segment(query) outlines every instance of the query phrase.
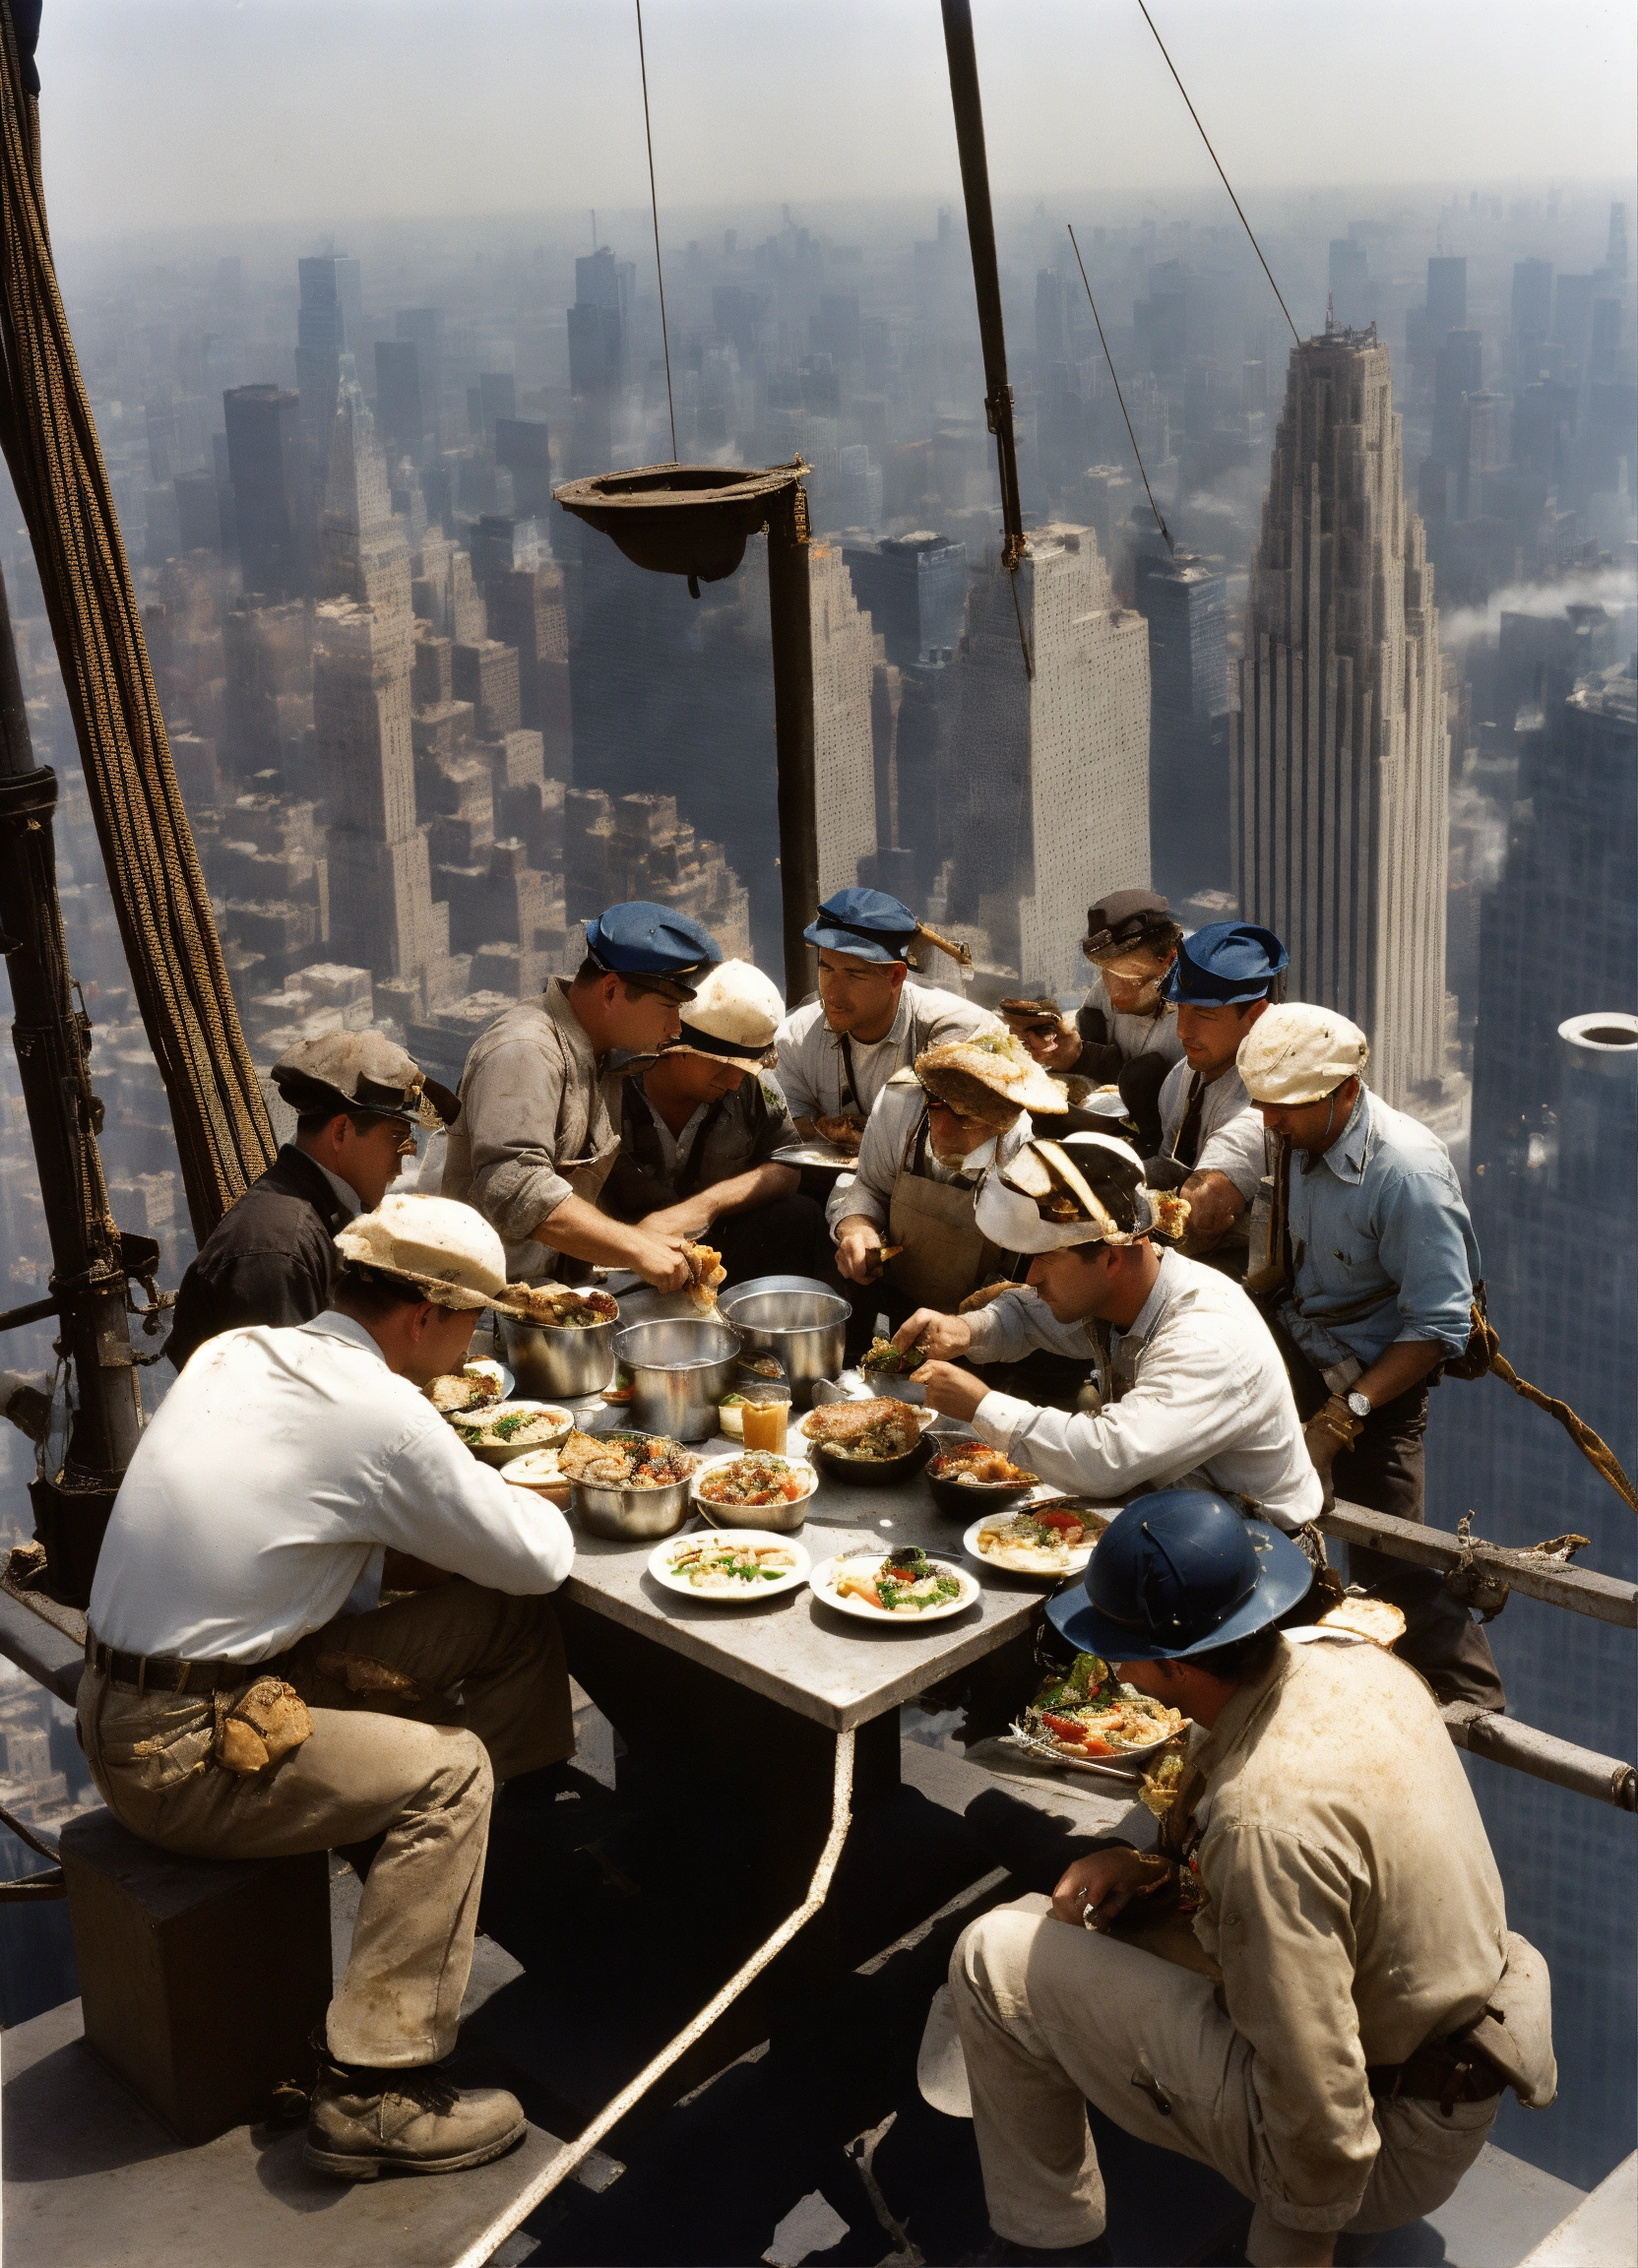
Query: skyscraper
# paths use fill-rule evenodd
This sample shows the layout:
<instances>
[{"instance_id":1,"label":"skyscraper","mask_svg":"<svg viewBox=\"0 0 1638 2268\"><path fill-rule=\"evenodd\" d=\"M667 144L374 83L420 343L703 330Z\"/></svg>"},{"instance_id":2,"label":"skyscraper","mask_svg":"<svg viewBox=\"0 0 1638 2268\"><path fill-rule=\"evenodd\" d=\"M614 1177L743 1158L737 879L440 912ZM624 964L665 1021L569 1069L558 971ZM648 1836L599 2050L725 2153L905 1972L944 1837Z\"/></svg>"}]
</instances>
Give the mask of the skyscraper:
<instances>
[{"instance_id":1,"label":"skyscraper","mask_svg":"<svg viewBox=\"0 0 1638 2268\"><path fill-rule=\"evenodd\" d=\"M1400 417L1393 410L1389 352L1372 331L1316 336L1294 347L1255 554L1231 740L1235 886L1244 917L1276 929L1291 950L1290 994L1337 1008L1363 1028L1372 1041L1372 1086L1396 1106L1442 1072L1449 752L1438 629L1422 525L1404 499Z\"/></svg>"},{"instance_id":2,"label":"skyscraper","mask_svg":"<svg viewBox=\"0 0 1638 2268\"><path fill-rule=\"evenodd\" d=\"M967 582L967 545L929 531L920 531L871 543L847 543L842 553L860 605L869 612L876 634L885 640L887 662L903 668L948 662L960 638L965 612Z\"/></svg>"},{"instance_id":3,"label":"skyscraper","mask_svg":"<svg viewBox=\"0 0 1638 2268\"><path fill-rule=\"evenodd\" d=\"M299 303L295 364L303 426L307 434L316 499L324 494L342 357L353 344L346 325L349 308L357 330L360 302L358 261L337 255L298 259Z\"/></svg>"},{"instance_id":4,"label":"skyscraper","mask_svg":"<svg viewBox=\"0 0 1638 2268\"><path fill-rule=\"evenodd\" d=\"M1135 604L1148 623L1151 704L1149 775L1153 883L1175 903L1202 890L1226 885L1230 874L1227 585L1223 572L1190 553L1168 554L1158 531L1139 525L1134 538L1133 577Z\"/></svg>"},{"instance_id":5,"label":"skyscraper","mask_svg":"<svg viewBox=\"0 0 1638 2268\"><path fill-rule=\"evenodd\" d=\"M383 438L396 453L409 453L418 458L423 445L426 424L421 386L418 346L413 340L377 341L375 347L378 421Z\"/></svg>"},{"instance_id":6,"label":"skyscraper","mask_svg":"<svg viewBox=\"0 0 1638 2268\"><path fill-rule=\"evenodd\" d=\"M870 615L860 612L839 545L814 541L807 546L813 666L814 757L820 897L857 882L860 858L869 858L877 849L876 810L871 703L875 641Z\"/></svg>"},{"instance_id":7,"label":"skyscraper","mask_svg":"<svg viewBox=\"0 0 1638 2268\"><path fill-rule=\"evenodd\" d=\"M233 491L243 592L278 601L297 597L304 587L303 533L307 515L307 461L298 395L272 385L252 385L225 390L223 404L229 472Z\"/></svg>"}]
</instances>

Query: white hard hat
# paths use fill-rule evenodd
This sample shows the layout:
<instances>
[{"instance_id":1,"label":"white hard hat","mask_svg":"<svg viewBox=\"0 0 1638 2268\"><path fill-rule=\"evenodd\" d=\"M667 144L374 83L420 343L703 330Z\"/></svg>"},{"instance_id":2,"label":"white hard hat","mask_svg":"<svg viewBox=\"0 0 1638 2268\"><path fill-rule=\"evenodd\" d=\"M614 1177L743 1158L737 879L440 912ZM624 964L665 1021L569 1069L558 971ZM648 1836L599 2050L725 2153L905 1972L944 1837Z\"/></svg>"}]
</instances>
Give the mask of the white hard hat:
<instances>
[{"instance_id":1,"label":"white hard hat","mask_svg":"<svg viewBox=\"0 0 1638 2268\"><path fill-rule=\"evenodd\" d=\"M1143 1162L1131 1146L1117 1137L1079 1131L1060 1143L1040 1139L1025 1144L1006 1165L990 1170L980 1188L974 1218L982 1234L1002 1251L1037 1253L1087 1243L1130 1244L1148 1235L1158 1224L1154 1195L1145 1185Z\"/></svg>"},{"instance_id":2,"label":"white hard hat","mask_svg":"<svg viewBox=\"0 0 1638 2268\"><path fill-rule=\"evenodd\" d=\"M406 1281L422 1290L433 1304L462 1311L506 1304L505 1253L498 1233L476 1209L450 1198L389 1193L374 1212L358 1216L335 1236L335 1245L346 1260Z\"/></svg>"},{"instance_id":3,"label":"white hard hat","mask_svg":"<svg viewBox=\"0 0 1638 2268\"><path fill-rule=\"evenodd\" d=\"M680 1037L665 1052L694 1052L752 1067L770 1063L774 1058L774 1041L785 1011L782 997L771 979L747 961L728 960L716 967L700 983L693 999L686 1004Z\"/></svg>"},{"instance_id":4,"label":"white hard hat","mask_svg":"<svg viewBox=\"0 0 1638 2268\"><path fill-rule=\"evenodd\" d=\"M1239 1076L1253 1102L1275 1105L1300 1105L1326 1099L1351 1078L1363 1073L1370 1052L1364 1032L1334 1010L1307 1003L1288 1003L1268 1008L1240 1043L1235 1060Z\"/></svg>"}]
</instances>

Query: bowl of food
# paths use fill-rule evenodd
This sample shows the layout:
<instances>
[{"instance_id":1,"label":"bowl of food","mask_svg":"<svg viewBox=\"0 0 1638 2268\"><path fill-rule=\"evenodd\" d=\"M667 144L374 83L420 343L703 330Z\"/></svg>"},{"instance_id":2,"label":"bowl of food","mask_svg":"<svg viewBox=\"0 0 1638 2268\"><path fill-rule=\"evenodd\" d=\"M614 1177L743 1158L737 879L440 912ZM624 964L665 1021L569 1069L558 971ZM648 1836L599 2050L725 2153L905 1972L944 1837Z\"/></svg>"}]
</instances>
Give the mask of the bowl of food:
<instances>
[{"instance_id":1,"label":"bowl of food","mask_svg":"<svg viewBox=\"0 0 1638 2268\"><path fill-rule=\"evenodd\" d=\"M624 1429L590 1434L573 1430L558 1453L559 1472L571 1482L571 1511L589 1534L616 1542L656 1541L677 1532L689 1514L691 1481L700 1460L672 1438Z\"/></svg>"},{"instance_id":2,"label":"bowl of food","mask_svg":"<svg viewBox=\"0 0 1638 2268\"><path fill-rule=\"evenodd\" d=\"M574 1419L569 1411L543 1402L517 1400L490 1404L469 1412L455 1414L450 1420L462 1440L482 1462L503 1468L527 1452L559 1446L573 1429Z\"/></svg>"},{"instance_id":3,"label":"bowl of food","mask_svg":"<svg viewBox=\"0 0 1638 2268\"><path fill-rule=\"evenodd\" d=\"M1012 1730L1016 1743L1045 1760L1078 1766L1121 1769L1150 1763L1184 1731L1187 1722L1180 1712L1120 1681L1108 1664L1096 1655L1081 1652L1067 1674L1047 1680Z\"/></svg>"},{"instance_id":4,"label":"bowl of food","mask_svg":"<svg viewBox=\"0 0 1638 2268\"><path fill-rule=\"evenodd\" d=\"M982 1509L963 1536L964 1548L978 1562L1004 1573L1054 1583L1083 1572L1100 1536L1121 1507L1111 1504L1096 1510L1078 1500L1047 1498L1001 1509Z\"/></svg>"},{"instance_id":5,"label":"bowl of food","mask_svg":"<svg viewBox=\"0 0 1638 2268\"><path fill-rule=\"evenodd\" d=\"M912 1383L912 1374L929 1358L926 1349L919 1346L907 1350L899 1350L890 1339L876 1337L858 1365L860 1377L875 1393L891 1395L913 1406L924 1406L925 1387Z\"/></svg>"},{"instance_id":6,"label":"bowl of food","mask_svg":"<svg viewBox=\"0 0 1638 2268\"><path fill-rule=\"evenodd\" d=\"M707 1439L718 1430L718 1403L731 1388L741 1345L738 1332L714 1318L677 1316L642 1322L622 1329L615 1337L614 1354L620 1365L630 1370L633 1386L630 1416L636 1428L688 1440Z\"/></svg>"},{"instance_id":7,"label":"bowl of food","mask_svg":"<svg viewBox=\"0 0 1638 2268\"><path fill-rule=\"evenodd\" d=\"M970 1520L979 1508L992 1510L1014 1504L1039 1484L1039 1475L1022 1467L981 1440L962 1438L938 1445L926 1468L928 1483L941 1510Z\"/></svg>"},{"instance_id":8,"label":"bowl of food","mask_svg":"<svg viewBox=\"0 0 1638 2268\"><path fill-rule=\"evenodd\" d=\"M556 1446L528 1451L512 1460L505 1469L504 1477L509 1485L525 1488L566 1509L571 1499L571 1483L561 1470L560 1451Z\"/></svg>"},{"instance_id":9,"label":"bowl of food","mask_svg":"<svg viewBox=\"0 0 1638 2268\"><path fill-rule=\"evenodd\" d=\"M829 1403L811 1411L799 1428L810 1447L815 1464L829 1476L858 1486L888 1486L909 1479L925 1462L929 1448L927 1430L934 1421L934 1413L913 1408L896 1399L883 1397L865 1401Z\"/></svg>"},{"instance_id":10,"label":"bowl of food","mask_svg":"<svg viewBox=\"0 0 1638 2268\"><path fill-rule=\"evenodd\" d=\"M521 1388L546 1397L569 1398L604 1391L615 1378L614 1338L619 1316L618 1302L608 1293L594 1288L547 1284L530 1287L525 1294L533 1316L527 1323L503 1314L500 1318L508 1358Z\"/></svg>"},{"instance_id":11,"label":"bowl of food","mask_svg":"<svg viewBox=\"0 0 1638 2268\"><path fill-rule=\"evenodd\" d=\"M850 1302L819 1281L795 1276L769 1276L740 1284L719 1296L719 1309L723 1320L739 1332L746 1357L771 1356L780 1363L795 1406L805 1408L812 1402L815 1383L839 1378L846 1355L846 1327L852 1311Z\"/></svg>"},{"instance_id":12,"label":"bowl of food","mask_svg":"<svg viewBox=\"0 0 1638 2268\"><path fill-rule=\"evenodd\" d=\"M807 1502L818 1485L818 1474L805 1460L788 1459L767 1452L753 1451L708 1460L694 1477L691 1493L701 1513L717 1526L793 1533L804 1524Z\"/></svg>"}]
</instances>

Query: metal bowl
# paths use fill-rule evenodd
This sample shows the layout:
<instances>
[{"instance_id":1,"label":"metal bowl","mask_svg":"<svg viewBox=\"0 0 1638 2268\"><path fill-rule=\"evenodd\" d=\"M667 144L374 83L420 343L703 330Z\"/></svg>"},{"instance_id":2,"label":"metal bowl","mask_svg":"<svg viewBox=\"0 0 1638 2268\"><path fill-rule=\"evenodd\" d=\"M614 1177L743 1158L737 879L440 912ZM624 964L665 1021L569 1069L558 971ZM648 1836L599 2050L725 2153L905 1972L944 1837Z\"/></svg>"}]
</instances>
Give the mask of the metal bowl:
<instances>
[{"instance_id":1,"label":"metal bowl","mask_svg":"<svg viewBox=\"0 0 1638 2268\"><path fill-rule=\"evenodd\" d=\"M573 1428L574 1418L570 1411L539 1401L517 1400L483 1405L479 1422L469 1425L456 1421L454 1428L464 1443L480 1461L500 1469L534 1450L561 1445ZM553 1427L542 1436L520 1441L486 1441L472 1438L472 1434L510 1415L551 1418Z\"/></svg>"},{"instance_id":2,"label":"metal bowl","mask_svg":"<svg viewBox=\"0 0 1638 2268\"><path fill-rule=\"evenodd\" d=\"M526 1324L505 1316L499 1317L509 1360L519 1388L545 1397L567 1399L599 1392L612 1382L615 1367L614 1341L619 1326L617 1318L581 1329Z\"/></svg>"},{"instance_id":3,"label":"metal bowl","mask_svg":"<svg viewBox=\"0 0 1638 2268\"><path fill-rule=\"evenodd\" d=\"M656 1542L678 1531L689 1515L692 1477L660 1487L634 1488L576 1480L571 1483L570 1513L588 1533L614 1542ZM598 1428L599 1437L610 1435L617 1439L639 1439L651 1437L630 1428Z\"/></svg>"},{"instance_id":4,"label":"metal bowl","mask_svg":"<svg viewBox=\"0 0 1638 2268\"><path fill-rule=\"evenodd\" d=\"M965 1482L952 1476L939 1476L930 1466L926 1477L933 1498L942 1511L970 1520L1004 1510L1017 1504L1040 1484L1039 1475L1030 1480L1002 1482ZM978 1436L965 1432L955 1437L946 1435L935 1441L932 1463L942 1456L977 1443Z\"/></svg>"},{"instance_id":5,"label":"metal bowl","mask_svg":"<svg viewBox=\"0 0 1638 2268\"><path fill-rule=\"evenodd\" d=\"M810 1481L802 1496L790 1502L777 1505L724 1504L708 1500L700 1494L700 1483L712 1473L737 1461L743 1451L718 1457L705 1462L690 1482L695 1508L709 1526L720 1528L765 1529L783 1534L795 1534L803 1527L810 1501L818 1487L818 1473L801 1458L787 1456L786 1460L800 1476L805 1470Z\"/></svg>"},{"instance_id":6,"label":"metal bowl","mask_svg":"<svg viewBox=\"0 0 1638 2268\"><path fill-rule=\"evenodd\" d=\"M638 1323L619 1330L614 1341L614 1358L632 1372L634 1391L630 1410L634 1428L685 1441L707 1439L718 1431L718 1402L732 1389L741 1344L740 1333L725 1322L703 1319L666 1318Z\"/></svg>"},{"instance_id":7,"label":"metal bowl","mask_svg":"<svg viewBox=\"0 0 1638 2268\"><path fill-rule=\"evenodd\" d=\"M722 1293L718 1302L721 1315L741 1335L747 1354L771 1354L783 1362L796 1408L810 1406L815 1383L838 1379L846 1356L846 1327L852 1311L850 1303L821 1282L796 1276L772 1276L749 1281Z\"/></svg>"}]
</instances>

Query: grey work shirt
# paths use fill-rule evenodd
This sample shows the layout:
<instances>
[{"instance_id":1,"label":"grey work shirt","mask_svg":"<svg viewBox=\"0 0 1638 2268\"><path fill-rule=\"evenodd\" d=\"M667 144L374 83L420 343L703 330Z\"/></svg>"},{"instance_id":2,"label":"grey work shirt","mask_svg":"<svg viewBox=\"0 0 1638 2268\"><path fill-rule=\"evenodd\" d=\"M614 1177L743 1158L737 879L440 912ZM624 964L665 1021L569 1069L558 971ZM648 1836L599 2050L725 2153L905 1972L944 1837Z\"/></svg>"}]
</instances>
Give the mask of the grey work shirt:
<instances>
[{"instance_id":1,"label":"grey work shirt","mask_svg":"<svg viewBox=\"0 0 1638 2268\"><path fill-rule=\"evenodd\" d=\"M844 1218L865 1217L884 1232L888 1227L893 1189L906 1151L928 1104L928 1097L918 1082L894 1083L884 1090L873 1106L861 1140L856 1172L839 1176L827 1205L827 1223L834 1238ZM1007 1164L1034 1134L1030 1115L1022 1112L1012 1127L952 1165L938 1159L927 1142L920 1171L928 1179L945 1185L964 1182L976 1190L992 1163Z\"/></svg>"},{"instance_id":2,"label":"grey work shirt","mask_svg":"<svg viewBox=\"0 0 1638 2268\"><path fill-rule=\"evenodd\" d=\"M1119 1047L1123 1063L1130 1063L1141 1055L1156 1054L1170 1065L1183 1061L1182 1045L1177 1034L1175 1005L1165 1003L1157 1016L1116 1012L1111 1005L1102 970L1096 970L1076 1020L1084 1040L1088 1036L1087 1025L1093 1018L1102 1016L1106 1044L1111 1041Z\"/></svg>"},{"instance_id":3,"label":"grey work shirt","mask_svg":"<svg viewBox=\"0 0 1638 2268\"><path fill-rule=\"evenodd\" d=\"M774 1151L799 1139L782 1091L770 1073L749 1072L737 1088L715 1103L700 1103L678 1134L673 1133L643 1088L641 1068L632 1068L625 1079L621 1117L621 1151L603 1190L603 1208L616 1217L637 1222L697 1192L755 1169L768 1162Z\"/></svg>"},{"instance_id":4,"label":"grey work shirt","mask_svg":"<svg viewBox=\"0 0 1638 2268\"><path fill-rule=\"evenodd\" d=\"M1190 1171L1221 1171L1249 1206L1266 1170L1266 1130L1259 1110L1253 1104L1233 1064L1202 1088L1198 1147ZM1162 1153L1169 1158L1188 1111L1195 1076L1184 1059L1171 1070L1161 1088Z\"/></svg>"},{"instance_id":5,"label":"grey work shirt","mask_svg":"<svg viewBox=\"0 0 1638 2268\"><path fill-rule=\"evenodd\" d=\"M617 1148L622 1080L597 1052L569 1003L566 979L554 977L539 1000L510 1007L479 1035L469 1054L460 1088L461 1113L449 1135L440 1193L479 1209L503 1239L509 1273L514 1279L537 1279L554 1273L557 1256L535 1239L535 1231L574 1192L570 1171L607 1159Z\"/></svg>"},{"instance_id":6,"label":"grey work shirt","mask_svg":"<svg viewBox=\"0 0 1638 2268\"><path fill-rule=\"evenodd\" d=\"M820 1000L807 1001L787 1016L778 1035L779 1076L793 1120L848 1115L863 1120L895 1072L910 1067L924 1049L1003 1028L989 1012L955 993L907 981L903 986L893 1024L881 1040L866 1043L850 1037L845 1052L842 1037L830 1029Z\"/></svg>"}]
</instances>

